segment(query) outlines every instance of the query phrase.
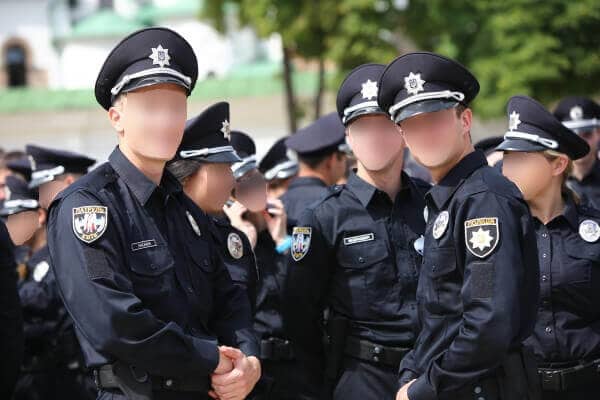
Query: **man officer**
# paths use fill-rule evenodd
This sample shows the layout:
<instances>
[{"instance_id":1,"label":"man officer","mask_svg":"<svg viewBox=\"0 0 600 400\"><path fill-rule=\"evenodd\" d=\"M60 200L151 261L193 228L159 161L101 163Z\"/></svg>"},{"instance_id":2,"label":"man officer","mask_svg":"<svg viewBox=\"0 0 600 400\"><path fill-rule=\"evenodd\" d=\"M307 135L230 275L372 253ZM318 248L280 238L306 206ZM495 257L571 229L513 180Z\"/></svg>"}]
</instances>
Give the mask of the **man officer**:
<instances>
[{"instance_id":1,"label":"man officer","mask_svg":"<svg viewBox=\"0 0 600 400\"><path fill-rule=\"evenodd\" d=\"M181 185L165 168L166 162L173 158L182 138L186 117L187 97L193 89L197 78L197 60L189 43L173 30L154 27L132 33L114 48L101 68L95 87L95 96L100 105L107 110L109 119L118 136L118 146L110 156L109 160L59 194L50 207L48 239L51 259L60 293L76 327L87 365L94 370L101 398L158 399L208 399L212 374L230 374L227 378L212 386L211 396L226 399L243 399L251 389L245 379L249 356L256 356L257 345L251 330L250 305L242 290L234 286L209 235L210 218L183 194ZM239 348L219 347L219 343Z\"/></svg>"},{"instance_id":2,"label":"man officer","mask_svg":"<svg viewBox=\"0 0 600 400\"><path fill-rule=\"evenodd\" d=\"M348 141L357 160L357 170L350 173L347 184L334 187L324 198L308 208L293 229L291 260L286 281L284 322L299 357L312 358L316 363L323 355L322 338L324 334L321 328L324 310L328 310L327 320L329 341L327 370L328 386L332 386L334 399L378 399L393 398L397 390L397 369L402 358L412 347L417 334L416 291L425 224L422 215L425 194L430 187L427 183L414 181L402 171L404 148L402 135L397 127L377 104L378 79L386 66L378 64L366 64L354 69L343 82L336 97L338 114L346 128ZM322 373L319 368L312 372Z\"/></svg>"},{"instance_id":3,"label":"man officer","mask_svg":"<svg viewBox=\"0 0 600 400\"><path fill-rule=\"evenodd\" d=\"M469 71L457 62L435 54L420 52L403 55L388 65L380 80L379 106L388 112L401 129L406 143L414 157L430 171L435 185L426 195L426 224L423 263L421 267L417 295L421 330L413 350L403 359L400 369L401 388L396 397L403 400L470 399L481 397L489 400L527 398L527 378L522 360L521 341L530 335L534 326L539 289L536 241L530 213L517 188L488 164L483 153L474 150L470 136L472 113L468 106L479 91L479 83Z\"/></svg>"}]
</instances>

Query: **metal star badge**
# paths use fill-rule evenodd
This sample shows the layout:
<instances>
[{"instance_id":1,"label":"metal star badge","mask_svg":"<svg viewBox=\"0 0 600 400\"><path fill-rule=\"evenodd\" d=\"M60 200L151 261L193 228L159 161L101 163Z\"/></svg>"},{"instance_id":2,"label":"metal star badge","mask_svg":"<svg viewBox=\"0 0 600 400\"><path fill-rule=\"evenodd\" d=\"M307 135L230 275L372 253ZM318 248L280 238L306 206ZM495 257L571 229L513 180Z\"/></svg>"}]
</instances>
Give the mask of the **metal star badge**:
<instances>
[{"instance_id":1,"label":"metal star badge","mask_svg":"<svg viewBox=\"0 0 600 400\"><path fill-rule=\"evenodd\" d=\"M170 65L170 61L171 57L169 56L168 49L164 49L160 43L156 48L152 48L152 53L149 57L153 60L153 65L158 65L162 68L166 65Z\"/></svg>"},{"instance_id":2,"label":"metal star badge","mask_svg":"<svg viewBox=\"0 0 600 400\"><path fill-rule=\"evenodd\" d=\"M377 82L374 82L369 79L364 83L362 85L362 91L361 89L362 98L365 99L369 100L372 98L376 98L378 94L378 89Z\"/></svg>"},{"instance_id":3,"label":"metal star badge","mask_svg":"<svg viewBox=\"0 0 600 400\"><path fill-rule=\"evenodd\" d=\"M415 74L411 71L408 76L404 78L405 82L405 88L409 94L414 95L418 94L419 92L424 91L424 87L425 81L421 79L421 74L419 73Z\"/></svg>"},{"instance_id":4,"label":"metal star badge","mask_svg":"<svg viewBox=\"0 0 600 400\"><path fill-rule=\"evenodd\" d=\"M577 120L581 120L583 117L583 111L581 107L579 106L575 106L571 108L569 114L571 119L575 121Z\"/></svg>"},{"instance_id":5,"label":"metal star badge","mask_svg":"<svg viewBox=\"0 0 600 400\"><path fill-rule=\"evenodd\" d=\"M222 132L224 136L224 137L226 140L230 140L230 124L228 120L224 120L222 123L221 133Z\"/></svg>"},{"instance_id":6,"label":"metal star badge","mask_svg":"<svg viewBox=\"0 0 600 400\"><path fill-rule=\"evenodd\" d=\"M515 111L511 111L513 112L509 115L509 130L511 131L516 130L521 122L519 118L520 118L520 114Z\"/></svg>"}]
</instances>

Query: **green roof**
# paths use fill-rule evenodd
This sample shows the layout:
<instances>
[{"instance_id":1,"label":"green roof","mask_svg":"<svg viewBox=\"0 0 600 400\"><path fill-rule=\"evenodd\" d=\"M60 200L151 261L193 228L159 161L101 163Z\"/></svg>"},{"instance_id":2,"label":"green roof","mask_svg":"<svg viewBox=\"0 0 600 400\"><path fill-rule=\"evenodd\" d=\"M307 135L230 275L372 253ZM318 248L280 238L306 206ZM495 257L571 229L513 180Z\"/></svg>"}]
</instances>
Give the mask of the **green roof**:
<instances>
[{"instance_id":1,"label":"green roof","mask_svg":"<svg viewBox=\"0 0 600 400\"><path fill-rule=\"evenodd\" d=\"M134 20L129 19L118 14L111 10L105 9L97 12L85 18L76 24L68 38L85 38L108 37L122 37L136 30L143 28L144 25Z\"/></svg>"},{"instance_id":2,"label":"green roof","mask_svg":"<svg viewBox=\"0 0 600 400\"><path fill-rule=\"evenodd\" d=\"M176 17L198 17L200 13L203 4L203 0L178 0L173 3L165 6L153 4L148 4L142 7L137 13L136 18L139 21L146 24L153 24L162 19Z\"/></svg>"}]
</instances>

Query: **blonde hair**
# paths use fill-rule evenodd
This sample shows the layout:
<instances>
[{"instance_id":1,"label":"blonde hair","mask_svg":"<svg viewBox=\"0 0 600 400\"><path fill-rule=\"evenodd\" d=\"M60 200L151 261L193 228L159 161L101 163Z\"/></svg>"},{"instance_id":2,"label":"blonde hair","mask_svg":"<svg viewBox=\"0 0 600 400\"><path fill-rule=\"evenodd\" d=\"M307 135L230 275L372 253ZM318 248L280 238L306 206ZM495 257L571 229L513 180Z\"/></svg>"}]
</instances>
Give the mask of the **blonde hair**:
<instances>
[{"instance_id":1,"label":"blonde hair","mask_svg":"<svg viewBox=\"0 0 600 400\"><path fill-rule=\"evenodd\" d=\"M573 160L567 156L568 162L566 167L562 175L561 190L562 196L571 196L574 200L576 204L580 204L580 196L567 186L567 181L573 170ZM561 156L566 156L566 154L552 150L546 150L542 152L543 156L550 161L552 161Z\"/></svg>"}]
</instances>

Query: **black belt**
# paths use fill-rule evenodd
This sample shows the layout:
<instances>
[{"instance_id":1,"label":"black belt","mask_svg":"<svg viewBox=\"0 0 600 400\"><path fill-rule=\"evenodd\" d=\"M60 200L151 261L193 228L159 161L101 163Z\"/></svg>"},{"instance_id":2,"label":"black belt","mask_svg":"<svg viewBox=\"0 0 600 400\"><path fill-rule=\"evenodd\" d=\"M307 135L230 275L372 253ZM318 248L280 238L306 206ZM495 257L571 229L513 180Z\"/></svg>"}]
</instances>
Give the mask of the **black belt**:
<instances>
[{"instance_id":1,"label":"black belt","mask_svg":"<svg viewBox=\"0 0 600 400\"><path fill-rule=\"evenodd\" d=\"M402 348L385 346L352 337L346 337L345 354L349 356L374 363L378 363L394 367L398 367L401 361L410 350L406 348Z\"/></svg>"},{"instance_id":2,"label":"black belt","mask_svg":"<svg viewBox=\"0 0 600 400\"><path fill-rule=\"evenodd\" d=\"M144 383L150 381L153 391L162 390L189 392L207 392L209 388L201 377L184 379L174 378L169 378L154 376L150 376L146 373L137 371L131 367L130 369L133 376L139 383ZM94 380L98 389L121 389L118 383L118 379L114 373L112 365L105 365L93 371Z\"/></svg>"},{"instance_id":3,"label":"black belt","mask_svg":"<svg viewBox=\"0 0 600 400\"><path fill-rule=\"evenodd\" d=\"M269 337L260 341L260 358L264 360L280 361L287 360L294 360L294 354L293 347L289 340L282 339L273 337Z\"/></svg>"},{"instance_id":4,"label":"black belt","mask_svg":"<svg viewBox=\"0 0 600 400\"><path fill-rule=\"evenodd\" d=\"M542 389L548 391L567 391L573 388L592 383L598 383L600 378L600 359L585 363L583 362L571 367L565 368L538 368L538 374L540 377Z\"/></svg>"}]
</instances>

